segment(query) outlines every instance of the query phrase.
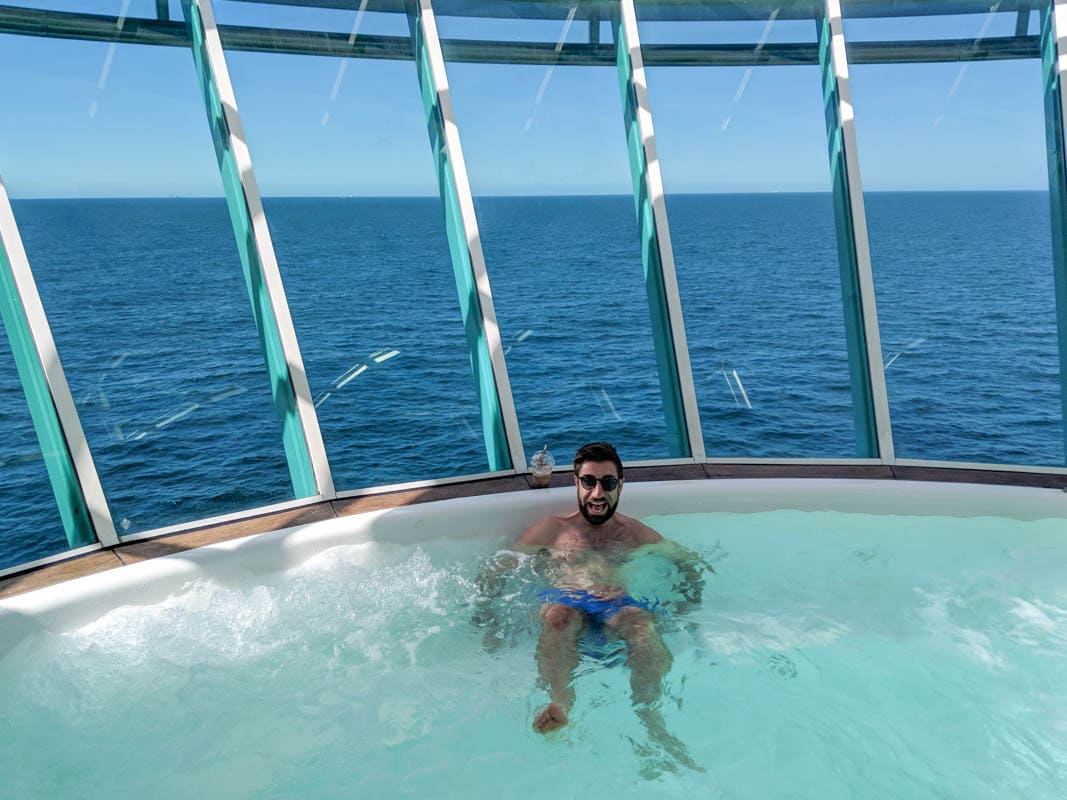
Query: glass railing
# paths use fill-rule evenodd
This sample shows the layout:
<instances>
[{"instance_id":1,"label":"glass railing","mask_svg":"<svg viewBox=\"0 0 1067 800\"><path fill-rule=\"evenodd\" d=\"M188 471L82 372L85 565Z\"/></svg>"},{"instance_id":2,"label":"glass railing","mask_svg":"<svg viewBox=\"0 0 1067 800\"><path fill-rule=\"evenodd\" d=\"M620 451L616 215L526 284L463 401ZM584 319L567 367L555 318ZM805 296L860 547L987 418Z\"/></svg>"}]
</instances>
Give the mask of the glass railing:
<instances>
[{"instance_id":1,"label":"glass railing","mask_svg":"<svg viewBox=\"0 0 1067 800\"><path fill-rule=\"evenodd\" d=\"M227 58L292 315L336 487L343 490L489 471L449 250L413 57L392 60L309 57L279 53L233 52ZM409 26L404 15L351 12L333 11L326 21L356 43L370 36L402 37L411 48ZM240 2L219 3L218 20L247 24L271 11ZM291 26L308 27L319 19L322 9L289 10L284 18Z\"/></svg>"},{"instance_id":2,"label":"glass railing","mask_svg":"<svg viewBox=\"0 0 1067 800\"><path fill-rule=\"evenodd\" d=\"M525 452L528 456L548 443L558 452L572 452L585 442L610 436L632 460L670 457L635 218L619 82L614 63L596 67L561 64L448 63L448 75L467 154L468 169ZM438 27L445 40L554 41L559 48L586 42L590 31L569 12L561 21L438 17Z\"/></svg>"},{"instance_id":3,"label":"glass railing","mask_svg":"<svg viewBox=\"0 0 1067 800\"><path fill-rule=\"evenodd\" d=\"M7 522L0 538L0 570L67 550L68 543L56 518L56 508L45 493L49 480L41 450L20 384L15 362L6 337L0 339L0 467L5 478L0 484L0 503L6 511Z\"/></svg>"},{"instance_id":4,"label":"glass railing","mask_svg":"<svg viewBox=\"0 0 1067 800\"><path fill-rule=\"evenodd\" d=\"M849 458L857 456L851 408L849 373L841 309L841 292L819 67L818 63L765 65L650 66L647 70L679 282L708 457ZM752 59L779 45L802 45L815 52L818 34L813 20L780 19L776 8L763 19L676 23L657 21L640 23L643 45L683 43L698 46L733 46L748 42Z\"/></svg>"},{"instance_id":5,"label":"glass railing","mask_svg":"<svg viewBox=\"0 0 1067 800\"><path fill-rule=\"evenodd\" d=\"M857 64L853 69L853 92L887 384L897 458L1063 466L1064 444L1049 210L1047 157L1042 102L1042 62L1036 59L910 64ZM880 41L891 46L913 40L956 39L976 49L998 40L1039 31L1038 14L1021 22L1018 13L990 12L922 18L846 20L845 31L852 42Z\"/></svg>"},{"instance_id":6,"label":"glass railing","mask_svg":"<svg viewBox=\"0 0 1067 800\"><path fill-rule=\"evenodd\" d=\"M80 3L42 0L0 6L0 173L9 200L0 211L6 342L0 356L0 460L9 525L0 541L0 571L82 547L274 506L409 484L523 472L532 453L546 443L560 460L586 440L612 439L627 461L795 460L972 464L1064 472L1063 348L1067 346L1064 137L1052 3L868 2L828 0L821 10L793 2L387 3L120 0Z\"/></svg>"},{"instance_id":7,"label":"glass railing","mask_svg":"<svg viewBox=\"0 0 1067 800\"><path fill-rule=\"evenodd\" d=\"M291 499L288 471L226 205L189 54L181 49L4 35L5 62L12 75L0 91L11 124L3 126L4 180L74 401L118 531L133 533ZM42 502L30 492L23 503Z\"/></svg>"}]
</instances>

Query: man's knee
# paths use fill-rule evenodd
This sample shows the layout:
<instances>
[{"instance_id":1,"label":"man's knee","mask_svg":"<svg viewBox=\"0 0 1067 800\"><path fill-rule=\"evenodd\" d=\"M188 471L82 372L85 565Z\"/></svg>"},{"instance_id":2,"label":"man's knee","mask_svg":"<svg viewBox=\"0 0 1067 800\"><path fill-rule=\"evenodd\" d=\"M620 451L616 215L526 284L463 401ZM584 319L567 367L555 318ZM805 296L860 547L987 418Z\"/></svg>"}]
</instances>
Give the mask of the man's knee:
<instances>
[{"instance_id":1,"label":"man's knee","mask_svg":"<svg viewBox=\"0 0 1067 800\"><path fill-rule=\"evenodd\" d=\"M648 636L654 625L654 618L651 613L641 608L629 606L620 610L607 621L607 625L621 637L627 640L634 639L642 639Z\"/></svg>"},{"instance_id":2,"label":"man's knee","mask_svg":"<svg viewBox=\"0 0 1067 800\"><path fill-rule=\"evenodd\" d=\"M564 630L579 623L579 612L572 607L560 604L551 604L543 606L541 614L546 626L558 630Z\"/></svg>"}]
</instances>

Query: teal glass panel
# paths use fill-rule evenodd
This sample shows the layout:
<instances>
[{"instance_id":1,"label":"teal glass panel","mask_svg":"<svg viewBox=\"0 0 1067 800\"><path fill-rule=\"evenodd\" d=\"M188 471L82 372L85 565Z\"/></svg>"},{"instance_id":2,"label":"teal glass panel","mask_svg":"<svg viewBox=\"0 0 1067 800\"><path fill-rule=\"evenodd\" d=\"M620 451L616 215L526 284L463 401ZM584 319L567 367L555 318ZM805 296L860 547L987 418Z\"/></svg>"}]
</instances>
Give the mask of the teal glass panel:
<instances>
[{"instance_id":1,"label":"teal glass panel","mask_svg":"<svg viewBox=\"0 0 1067 800\"><path fill-rule=\"evenodd\" d=\"M271 394L190 52L183 49L7 36L0 47L0 100L19 125L0 125L0 161L27 253L119 535L292 499L292 490Z\"/></svg>"},{"instance_id":2,"label":"teal glass panel","mask_svg":"<svg viewBox=\"0 0 1067 800\"><path fill-rule=\"evenodd\" d=\"M0 476L0 505L5 511L5 525L0 537L0 570L65 551L68 544L40 447L7 337L0 325Z\"/></svg>"},{"instance_id":3,"label":"teal glass panel","mask_svg":"<svg viewBox=\"0 0 1067 800\"><path fill-rule=\"evenodd\" d=\"M897 458L1030 465L1064 465L1061 400L1050 233L1041 63L1037 59L889 65L852 65L852 89L889 403ZM930 37L916 32L928 27L939 38L986 39L1014 35L1017 14L990 13L905 20L845 20L846 40L899 42Z\"/></svg>"},{"instance_id":4,"label":"teal glass panel","mask_svg":"<svg viewBox=\"0 0 1067 800\"><path fill-rule=\"evenodd\" d=\"M528 457L545 444L563 461L580 445L591 440L613 440L625 460L668 458L670 454L642 265L618 75L613 54L604 66L478 64L449 61L447 67L525 451ZM473 39L500 36L511 40L580 43L588 37L588 24L565 20L478 20L437 16L442 39Z\"/></svg>"},{"instance_id":5,"label":"teal glass panel","mask_svg":"<svg viewBox=\"0 0 1067 800\"><path fill-rule=\"evenodd\" d=\"M1041 30L1040 36L1045 108L1045 129L1048 165L1051 239L1059 344L1062 417L1067 422L1067 392L1063 391L1062 378L1067 375L1067 215L1067 170L1065 166L1065 145L1063 115L1062 79L1059 73L1059 59L1054 24L1054 6L1050 3L1045 5L1040 16Z\"/></svg>"},{"instance_id":6,"label":"teal glass panel","mask_svg":"<svg viewBox=\"0 0 1067 800\"><path fill-rule=\"evenodd\" d=\"M857 455L892 459L891 430L887 412L882 422L883 428L879 437L875 405L884 406L875 395L875 385L882 386L880 369L876 363L872 374L871 352L870 337L875 336L876 316L873 296L863 297L864 276L868 274L865 228L854 150L855 146L847 81L839 75L844 72L848 61L835 46L834 37L840 34L828 8L818 24L819 62L828 144L847 350L848 354Z\"/></svg>"},{"instance_id":7,"label":"teal glass panel","mask_svg":"<svg viewBox=\"0 0 1067 800\"><path fill-rule=\"evenodd\" d=\"M489 470L476 390L445 230L445 221L414 61L311 57L227 51L227 60L337 490L480 473ZM397 16L365 13L356 35L393 35ZM348 27L354 28L358 11L348 11Z\"/></svg>"},{"instance_id":8,"label":"teal glass panel","mask_svg":"<svg viewBox=\"0 0 1067 800\"><path fill-rule=\"evenodd\" d=\"M112 539L112 531L96 530L89 514L86 496L75 472L74 455L77 444L67 444L80 436L80 431L65 431L60 421L60 403L69 402L69 393L62 387L63 381L50 366L52 348L50 331L44 323L35 330L31 327L31 319L39 319L37 292L24 262L20 236L9 218L0 257L0 315L34 427L68 543L72 547L93 544L101 537ZM95 473L81 476L82 481L95 484ZM9 217L10 207L5 193L3 214ZM50 386L50 378L59 382L54 391Z\"/></svg>"},{"instance_id":9,"label":"teal glass panel","mask_svg":"<svg viewBox=\"0 0 1067 800\"><path fill-rule=\"evenodd\" d=\"M191 42L191 48L222 180L226 201L269 378L275 410L281 422L283 441L295 495L301 498L314 496L320 493L312 462L312 454L298 411L292 364L283 347L280 321L275 309L281 298L272 296L270 288L273 254L268 247L255 240L264 233L254 227L253 213L259 214L259 206L248 196L256 190L247 177L240 174L245 165L239 159L238 148L242 146L230 132L240 126L236 116L228 116L225 108L228 73L220 58L216 64L210 53L209 40L210 33L199 3L194 0L184 0L182 8ZM324 479L323 491L332 491L332 484Z\"/></svg>"},{"instance_id":10,"label":"teal glass panel","mask_svg":"<svg viewBox=\"0 0 1067 800\"><path fill-rule=\"evenodd\" d=\"M816 63L799 65L719 66L645 66L694 380L708 458L856 458L857 452L819 67ZM709 45L750 44L752 53L780 43L799 43L815 49L817 30L813 20L767 20L684 23L644 22L637 7L642 46L675 42Z\"/></svg>"},{"instance_id":11,"label":"teal glass panel","mask_svg":"<svg viewBox=\"0 0 1067 800\"><path fill-rule=\"evenodd\" d=\"M616 60L640 242L645 285L662 399L669 453L677 459L693 456L693 448L685 418L680 360L676 340L681 332L672 330L669 288L673 278L673 262L669 255L669 235L665 223L656 219L658 196L661 189L651 160L656 157L648 147L649 128L642 124L644 79L635 34L620 16L615 20L613 30L617 43Z\"/></svg>"},{"instance_id":12,"label":"teal glass panel","mask_svg":"<svg viewBox=\"0 0 1067 800\"><path fill-rule=\"evenodd\" d=\"M512 464L502 418L501 404L489 348L487 315L490 305L479 297L478 277L484 267L477 244L476 226L469 216L464 221L463 212L470 202L458 137L450 136L451 114L446 83L440 75L439 62L441 57L434 20L420 7L409 18L419 84L435 166L438 188L445 214L445 226L456 285L478 397L482 427L490 469L494 471L512 469Z\"/></svg>"}]
</instances>

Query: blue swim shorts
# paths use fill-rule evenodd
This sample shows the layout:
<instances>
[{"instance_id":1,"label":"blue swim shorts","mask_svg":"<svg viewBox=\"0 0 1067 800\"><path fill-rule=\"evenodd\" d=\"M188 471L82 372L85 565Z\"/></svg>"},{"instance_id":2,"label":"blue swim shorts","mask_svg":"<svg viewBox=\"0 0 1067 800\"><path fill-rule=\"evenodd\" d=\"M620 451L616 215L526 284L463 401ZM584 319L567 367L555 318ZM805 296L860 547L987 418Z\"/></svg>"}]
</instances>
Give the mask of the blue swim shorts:
<instances>
[{"instance_id":1,"label":"blue swim shorts","mask_svg":"<svg viewBox=\"0 0 1067 800\"><path fill-rule=\"evenodd\" d=\"M625 607L634 607L653 612L660 605L658 600L637 599L626 594L610 598L602 598L582 590L550 588L540 592L541 599L547 603L564 605L585 612L593 622L604 624Z\"/></svg>"}]
</instances>

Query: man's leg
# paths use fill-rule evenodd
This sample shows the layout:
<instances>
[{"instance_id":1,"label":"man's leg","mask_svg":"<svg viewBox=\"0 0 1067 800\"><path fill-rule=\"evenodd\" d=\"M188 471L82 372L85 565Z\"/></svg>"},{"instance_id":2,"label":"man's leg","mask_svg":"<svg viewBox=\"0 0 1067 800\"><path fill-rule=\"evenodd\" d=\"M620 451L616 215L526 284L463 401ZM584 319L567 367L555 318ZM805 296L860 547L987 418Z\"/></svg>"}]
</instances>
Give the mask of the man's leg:
<instances>
[{"instance_id":1,"label":"man's leg","mask_svg":"<svg viewBox=\"0 0 1067 800\"><path fill-rule=\"evenodd\" d=\"M627 661L631 670L631 688L635 706L650 706L661 698L663 680L671 666L672 658L657 630L653 615L642 608L627 606L610 617L605 624L627 643Z\"/></svg>"},{"instance_id":2,"label":"man's leg","mask_svg":"<svg viewBox=\"0 0 1067 800\"><path fill-rule=\"evenodd\" d=\"M631 687L635 710L652 740L679 763L691 769L701 772L705 770L693 761L683 743L668 732L659 705L663 687L663 680L672 665L672 657L658 631L653 614L641 608L629 606L622 609L604 623L626 642L628 663L631 670Z\"/></svg>"},{"instance_id":3,"label":"man's leg","mask_svg":"<svg viewBox=\"0 0 1067 800\"><path fill-rule=\"evenodd\" d=\"M548 690L551 702L536 715L533 726L537 732L546 733L562 727L567 723L569 713L574 701L573 674L579 663L578 641L585 624L584 614L576 609L562 604L546 604L541 611L543 626L537 649L537 659L541 679Z\"/></svg>"}]
</instances>

